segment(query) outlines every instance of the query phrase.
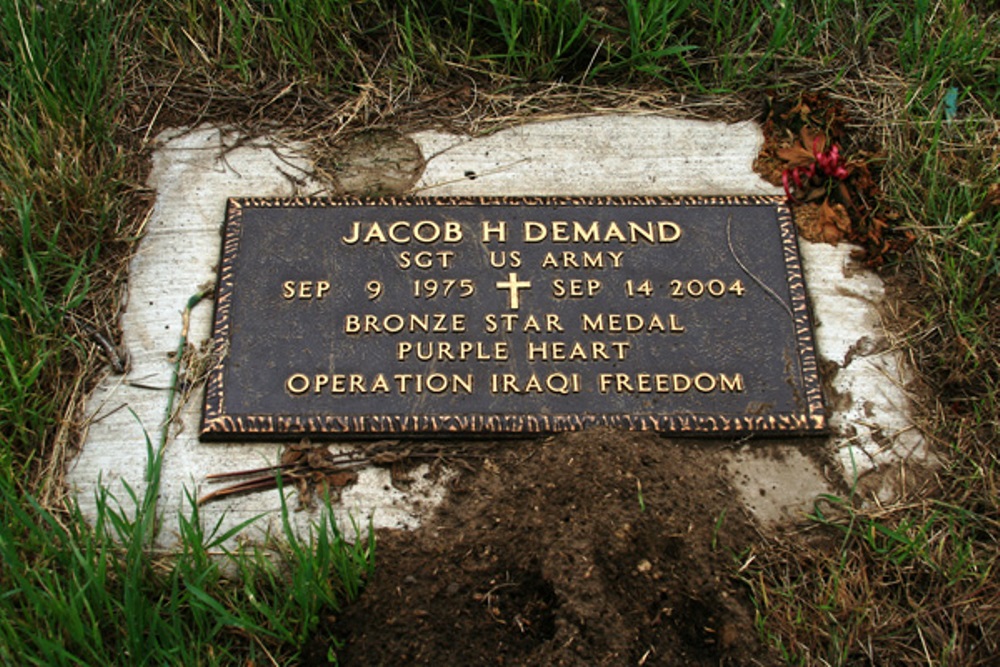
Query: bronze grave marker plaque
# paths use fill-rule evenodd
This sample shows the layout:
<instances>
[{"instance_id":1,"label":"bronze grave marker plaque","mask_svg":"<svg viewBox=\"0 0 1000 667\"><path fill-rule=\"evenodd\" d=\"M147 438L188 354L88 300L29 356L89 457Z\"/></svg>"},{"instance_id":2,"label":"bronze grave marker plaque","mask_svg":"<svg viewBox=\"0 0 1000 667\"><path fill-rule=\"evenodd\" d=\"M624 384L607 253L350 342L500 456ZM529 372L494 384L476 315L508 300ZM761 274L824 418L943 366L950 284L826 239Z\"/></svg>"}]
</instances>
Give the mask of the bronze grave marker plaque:
<instances>
[{"instance_id":1,"label":"bronze grave marker plaque","mask_svg":"<svg viewBox=\"0 0 1000 667\"><path fill-rule=\"evenodd\" d=\"M799 434L824 431L826 421L795 231L782 197L658 198L413 198L393 199L233 199L228 202L212 341L214 365L207 380L202 439L407 434L516 434L579 429L597 425L695 435L748 433Z\"/></svg>"}]
</instances>

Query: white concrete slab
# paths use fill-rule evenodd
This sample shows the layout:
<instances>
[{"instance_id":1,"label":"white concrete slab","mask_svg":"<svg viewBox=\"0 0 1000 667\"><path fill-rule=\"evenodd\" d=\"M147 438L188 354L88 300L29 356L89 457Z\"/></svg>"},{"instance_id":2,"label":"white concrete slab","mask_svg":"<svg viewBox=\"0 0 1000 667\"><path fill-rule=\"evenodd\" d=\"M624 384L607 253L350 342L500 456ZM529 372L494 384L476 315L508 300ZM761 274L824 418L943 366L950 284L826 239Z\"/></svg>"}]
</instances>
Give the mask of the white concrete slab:
<instances>
[{"instance_id":1,"label":"white concrete slab","mask_svg":"<svg viewBox=\"0 0 1000 667\"><path fill-rule=\"evenodd\" d=\"M910 399L905 388L912 380L912 374L899 351L893 349L885 334L880 307L886 297L884 284L874 272L859 269L849 256L853 248L845 243L837 246L800 242L807 284L813 307L817 347L823 359L834 362L839 369L831 382L835 394L828 397L831 413L830 424L836 435L833 441L846 478L851 483L868 471L903 460L927 464L930 460L925 440L912 423Z\"/></svg>"},{"instance_id":2,"label":"white concrete slab","mask_svg":"<svg viewBox=\"0 0 1000 667\"><path fill-rule=\"evenodd\" d=\"M798 521L814 510L815 499L819 494L830 491L822 470L816 466L815 461L795 447L780 447L756 448L751 445L734 452L726 457L726 468L730 476L730 482L739 494L744 506L760 523L769 526Z\"/></svg>"},{"instance_id":3,"label":"white concrete slab","mask_svg":"<svg viewBox=\"0 0 1000 667\"><path fill-rule=\"evenodd\" d=\"M719 195L775 194L774 188L754 174L751 168L763 138L751 121L727 125L686 119L669 119L661 116L617 115L584 117L521 125L485 137L473 138L429 131L412 135L423 151L427 165L415 191L424 195L678 195L710 194Z\"/></svg>"},{"instance_id":4,"label":"white concrete slab","mask_svg":"<svg viewBox=\"0 0 1000 667\"><path fill-rule=\"evenodd\" d=\"M131 368L126 376L107 375L86 403L89 425L85 446L69 470L69 483L77 489L81 508L92 516L97 483L105 484L122 501L126 500L122 482L143 493L146 461L146 436L158 444L165 414L173 368L170 357L179 345L183 310L190 297L215 280L226 201L229 196L287 196L296 194L296 183L311 170L302 145L286 144L272 138L249 142L242 137L207 127L189 132L168 132L159 138L163 145L154 153L149 185L158 193L142 242L130 266L128 303L122 320L123 343L131 358ZM217 487L206 484L205 474L257 468L277 463L281 448L275 443L239 444L204 444L197 439L203 393L200 388L180 408L165 449L159 506L165 519L160 541L165 547L174 544L171 518L186 510L185 489L197 497ZM443 488L424 479L419 469L407 494L394 488L385 469L368 468L361 471L359 481L342 493L338 521L348 526L348 513L364 525L372 514L375 527L414 527L425 505L432 507L443 497ZM259 514L270 514L271 521L258 522L257 529L280 532L280 525L272 523L281 501L276 490L212 502L201 509L207 527L221 520L222 531ZM188 341L200 348L211 335L212 303L208 299L192 310ZM300 529L316 516L308 511L293 515Z\"/></svg>"},{"instance_id":5,"label":"white concrete slab","mask_svg":"<svg viewBox=\"0 0 1000 667\"><path fill-rule=\"evenodd\" d=\"M318 193L320 188L306 179L311 170L304 145L284 143L274 138L246 139L233 134L207 128L163 134L149 182L158 195L144 238L130 269L128 308L123 318L124 341L133 361L127 377L108 375L87 402L89 430L85 446L68 474L85 510L93 512L93 495L99 480L121 496L121 481L142 489L146 433L156 441L164 416L171 370L169 355L177 348L184 305L201 285L214 280L226 197L295 195L298 182ZM707 123L651 116L597 116L521 125L479 139L426 131L412 135L425 157L426 168L414 191L427 195L700 195L780 193L751 171L763 137L753 124ZM922 437L909 425L909 402L902 388L908 378L899 354L887 349L877 310L885 292L877 275L848 268L848 248L801 244L810 294L818 320L817 343L820 356L840 367L833 384L839 397L831 422L835 431L828 445L838 452L848 480L874 467L912 456L925 456ZM199 388L181 408L167 444L160 507L168 519L184 507L184 489L204 494L206 473L245 469L275 462L279 449L274 443L230 445L200 443L196 437L202 398ZM341 507L363 523L373 512L375 526L412 526L443 497L443 488L416 475L417 482L405 493L393 488L384 471L370 468L343 494ZM768 503L761 503L758 486L736 484L750 509L764 520L795 513L814 496L828 491L820 470L802 456L791 456L769 462ZM208 525L222 518L224 527L279 507L277 493L265 493L210 504L201 511ZM203 303L193 311L189 340L200 347L210 335L211 304ZM171 544L170 522L166 520L162 542ZM303 526L310 513L302 512L295 519Z\"/></svg>"}]
</instances>

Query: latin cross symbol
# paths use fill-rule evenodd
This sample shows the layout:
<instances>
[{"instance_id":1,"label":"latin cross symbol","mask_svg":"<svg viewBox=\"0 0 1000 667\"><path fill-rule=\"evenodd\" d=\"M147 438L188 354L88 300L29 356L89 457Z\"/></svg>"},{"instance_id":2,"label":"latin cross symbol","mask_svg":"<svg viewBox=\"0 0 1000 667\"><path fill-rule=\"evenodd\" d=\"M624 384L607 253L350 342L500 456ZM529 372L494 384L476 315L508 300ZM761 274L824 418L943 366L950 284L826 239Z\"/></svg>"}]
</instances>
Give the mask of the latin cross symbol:
<instances>
[{"instance_id":1,"label":"latin cross symbol","mask_svg":"<svg viewBox=\"0 0 1000 667\"><path fill-rule=\"evenodd\" d=\"M518 310L520 305L519 290L524 289L531 289L531 281L518 281L516 272L510 272L507 281L499 281L495 284L497 289L502 289L509 290L509 307L513 310Z\"/></svg>"}]
</instances>

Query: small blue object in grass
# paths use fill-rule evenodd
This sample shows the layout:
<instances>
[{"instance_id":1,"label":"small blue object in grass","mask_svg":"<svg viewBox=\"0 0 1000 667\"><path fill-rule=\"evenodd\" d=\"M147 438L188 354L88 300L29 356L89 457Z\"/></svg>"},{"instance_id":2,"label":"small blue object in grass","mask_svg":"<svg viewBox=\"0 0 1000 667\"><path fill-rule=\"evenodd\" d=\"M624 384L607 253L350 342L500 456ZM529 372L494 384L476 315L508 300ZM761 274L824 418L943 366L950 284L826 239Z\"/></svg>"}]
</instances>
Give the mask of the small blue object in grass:
<instances>
[{"instance_id":1,"label":"small blue object in grass","mask_svg":"<svg viewBox=\"0 0 1000 667\"><path fill-rule=\"evenodd\" d=\"M957 113L958 91L957 87L950 87L945 91L944 102L944 111L946 120L951 121L956 117Z\"/></svg>"}]
</instances>

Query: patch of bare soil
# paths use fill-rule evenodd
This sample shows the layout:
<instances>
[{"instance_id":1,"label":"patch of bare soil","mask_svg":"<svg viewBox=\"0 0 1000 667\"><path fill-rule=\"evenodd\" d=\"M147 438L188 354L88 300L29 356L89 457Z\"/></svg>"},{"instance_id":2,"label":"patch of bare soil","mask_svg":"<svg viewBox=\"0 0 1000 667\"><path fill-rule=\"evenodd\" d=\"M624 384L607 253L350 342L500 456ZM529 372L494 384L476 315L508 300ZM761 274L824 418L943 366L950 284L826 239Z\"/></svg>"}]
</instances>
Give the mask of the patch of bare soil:
<instances>
[{"instance_id":1,"label":"patch of bare soil","mask_svg":"<svg viewBox=\"0 0 1000 667\"><path fill-rule=\"evenodd\" d=\"M654 435L597 430L556 436L545 440L483 447L490 453L453 480L449 496L434 518L416 532L381 531L378 536L376 573L359 600L323 629L306 648L306 664L325 664L333 636L345 642L335 653L343 665L770 665L778 662L758 640L751 607L741 584L734 579L736 561L756 536L719 471L719 444L709 442L671 441Z\"/></svg>"}]
</instances>

